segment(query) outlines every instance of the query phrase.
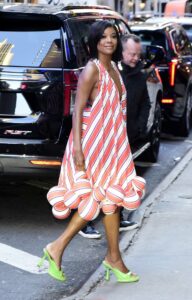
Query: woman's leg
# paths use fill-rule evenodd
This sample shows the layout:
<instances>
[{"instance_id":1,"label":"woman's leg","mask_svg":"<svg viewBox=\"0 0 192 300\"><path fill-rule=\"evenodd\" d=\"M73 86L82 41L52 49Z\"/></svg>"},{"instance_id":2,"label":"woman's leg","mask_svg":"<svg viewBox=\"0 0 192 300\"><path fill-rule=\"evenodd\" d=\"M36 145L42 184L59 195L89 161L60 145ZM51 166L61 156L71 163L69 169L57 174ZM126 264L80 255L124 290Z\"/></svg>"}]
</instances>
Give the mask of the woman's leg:
<instances>
[{"instance_id":1,"label":"woman's leg","mask_svg":"<svg viewBox=\"0 0 192 300\"><path fill-rule=\"evenodd\" d=\"M107 253L105 259L111 266L116 268L120 270L122 272L126 273L129 271L128 270L123 262L120 251L119 246L119 230L120 216L120 212L118 208L115 213L110 215L106 215L103 217L103 221L105 228L106 237L108 246Z\"/></svg>"},{"instance_id":2,"label":"woman's leg","mask_svg":"<svg viewBox=\"0 0 192 300\"><path fill-rule=\"evenodd\" d=\"M61 266L62 256L65 249L74 236L87 224L87 221L86 221L80 217L77 211L76 211L72 217L65 231L54 241L48 244L46 248L52 258L55 262L59 269Z\"/></svg>"}]
</instances>

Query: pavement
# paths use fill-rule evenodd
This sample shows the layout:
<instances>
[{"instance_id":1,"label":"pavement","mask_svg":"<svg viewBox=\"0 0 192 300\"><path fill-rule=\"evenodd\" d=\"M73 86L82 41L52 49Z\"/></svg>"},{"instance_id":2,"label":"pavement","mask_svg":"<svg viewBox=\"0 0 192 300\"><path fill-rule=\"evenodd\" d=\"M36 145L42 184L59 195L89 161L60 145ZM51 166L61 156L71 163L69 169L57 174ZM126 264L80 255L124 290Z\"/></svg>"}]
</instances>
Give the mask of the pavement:
<instances>
[{"instance_id":1,"label":"pavement","mask_svg":"<svg viewBox=\"0 0 192 300\"><path fill-rule=\"evenodd\" d=\"M61 298L71 300L122 300L126 299L133 300L192 300L192 286L191 282L192 274L192 239L191 239L192 225L192 148L185 156L158 186L142 204L138 210L134 213L133 217L141 226L137 229L125 233L120 242L120 246L124 261L129 268L140 276L140 281L136 283L117 283L113 274L109 283L104 280L104 271L101 265L78 292L69 297Z\"/></svg>"}]
</instances>

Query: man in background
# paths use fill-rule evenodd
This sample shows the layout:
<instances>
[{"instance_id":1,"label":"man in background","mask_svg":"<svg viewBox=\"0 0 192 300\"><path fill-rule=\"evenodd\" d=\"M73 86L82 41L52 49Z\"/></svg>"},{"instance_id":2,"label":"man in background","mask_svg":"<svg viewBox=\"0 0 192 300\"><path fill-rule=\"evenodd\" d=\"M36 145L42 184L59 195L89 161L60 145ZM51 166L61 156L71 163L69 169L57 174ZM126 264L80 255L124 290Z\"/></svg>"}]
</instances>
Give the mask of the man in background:
<instances>
[{"instance_id":1,"label":"man in background","mask_svg":"<svg viewBox=\"0 0 192 300\"><path fill-rule=\"evenodd\" d=\"M127 118L126 122L127 126L127 130L130 146L134 145L137 140L144 138L146 134L147 124L150 108L151 107L150 100L148 93L145 74L142 71L143 65L140 59L142 51L142 47L140 38L133 34L125 34L121 39L123 50L122 54L123 56L122 62L119 65L119 69L122 76L127 93ZM134 229L139 225L135 222L130 221L124 219L123 212L122 208L120 219L120 231L124 231Z\"/></svg>"},{"instance_id":2,"label":"man in background","mask_svg":"<svg viewBox=\"0 0 192 300\"><path fill-rule=\"evenodd\" d=\"M127 93L127 131L129 139L130 144L132 144L137 140L145 136L146 132L146 128L149 115L150 107L151 107L147 87L145 74L142 71L143 65L140 59L142 50L141 42L139 37L133 34L128 34L130 35L125 35L121 38L123 50L123 58L121 63L119 66L120 72L122 76Z\"/></svg>"}]
</instances>

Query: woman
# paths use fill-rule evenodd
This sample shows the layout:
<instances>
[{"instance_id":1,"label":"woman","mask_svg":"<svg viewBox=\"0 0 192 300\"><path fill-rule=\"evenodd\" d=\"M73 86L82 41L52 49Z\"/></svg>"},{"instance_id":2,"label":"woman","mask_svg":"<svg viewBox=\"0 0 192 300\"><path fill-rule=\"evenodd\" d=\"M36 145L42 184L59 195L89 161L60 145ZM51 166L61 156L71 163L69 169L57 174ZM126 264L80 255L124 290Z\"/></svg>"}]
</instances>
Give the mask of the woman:
<instances>
[{"instance_id":1,"label":"woman","mask_svg":"<svg viewBox=\"0 0 192 300\"><path fill-rule=\"evenodd\" d=\"M66 218L70 213L71 209L77 209L63 234L44 249L44 255L39 265L41 265L46 258L49 262L49 274L58 280L65 281L65 276L61 269L62 256L66 247L74 236L91 220L97 217L101 208L104 214L103 220L108 246L106 256L103 265L106 270L106 279L109 280L110 271L114 274L119 282L133 282L138 281L139 277L128 270L122 259L119 248L119 207L123 206L130 210L136 209L144 192L145 183L144 179L136 176L135 170L126 133L125 115L126 99L126 92L120 75L114 62L120 60L122 51L116 28L107 21L98 21L91 26L88 43L91 59L87 64L80 76L78 82L76 101L73 117L73 129L64 156L58 186L51 189L48 194L48 199L53 207L53 214L58 218Z\"/></svg>"}]
</instances>

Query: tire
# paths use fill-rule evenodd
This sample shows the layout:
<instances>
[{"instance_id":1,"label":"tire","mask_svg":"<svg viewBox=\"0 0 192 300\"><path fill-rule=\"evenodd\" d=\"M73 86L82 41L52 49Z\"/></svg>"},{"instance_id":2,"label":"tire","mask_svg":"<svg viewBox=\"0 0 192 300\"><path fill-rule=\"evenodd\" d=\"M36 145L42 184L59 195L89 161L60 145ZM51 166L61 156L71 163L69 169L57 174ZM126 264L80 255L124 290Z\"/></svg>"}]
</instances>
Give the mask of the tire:
<instances>
[{"instance_id":1,"label":"tire","mask_svg":"<svg viewBox=\"0 0 192 300\"><path fill-rule=\"evenodd\" d=\"M152 128L150 132L149 137L150 146L141 157L142 160L148 162L157 162L160 144L161 128L161 108L159 102L156 103L156 104L154 116L154 120Z\"/></svg>"},{"instance_id":2,"label":"tire","mask_svg":"<svg viewBox=\"0 0 192 300\"><path fill-rule=\"evenodd\" d=\"M188 91L187 96L185 110L183 115L179 121L176 125L175 135L183 137L188 137L190 131L191 123L191 114L192 96L191 91Z\"/></svg>"}]
</instances>

